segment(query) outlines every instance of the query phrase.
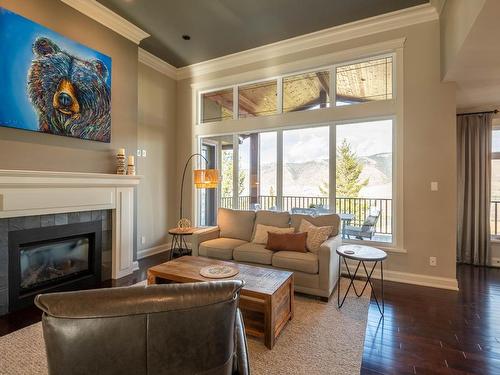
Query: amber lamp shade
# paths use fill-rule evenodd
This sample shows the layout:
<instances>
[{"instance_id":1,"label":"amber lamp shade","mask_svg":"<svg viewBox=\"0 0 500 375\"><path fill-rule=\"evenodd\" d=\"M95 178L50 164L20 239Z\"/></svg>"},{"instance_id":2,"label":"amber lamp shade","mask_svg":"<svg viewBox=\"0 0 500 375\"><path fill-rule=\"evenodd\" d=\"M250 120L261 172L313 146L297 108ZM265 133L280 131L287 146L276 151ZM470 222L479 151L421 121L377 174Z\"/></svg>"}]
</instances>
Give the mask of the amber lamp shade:
<instances>
[{"instance_id":1,"label":"amber lamp shade","mask_svg":"<svg viewBox=\"0 0 500 375\"><path fill-rule=\"evenodd\" d=\"M219 181L219 173L217 169L201 169L197 170L194 170L194 184L196 188L200 189L204 189L217 188Z\"/></svg>"}]
</instances>

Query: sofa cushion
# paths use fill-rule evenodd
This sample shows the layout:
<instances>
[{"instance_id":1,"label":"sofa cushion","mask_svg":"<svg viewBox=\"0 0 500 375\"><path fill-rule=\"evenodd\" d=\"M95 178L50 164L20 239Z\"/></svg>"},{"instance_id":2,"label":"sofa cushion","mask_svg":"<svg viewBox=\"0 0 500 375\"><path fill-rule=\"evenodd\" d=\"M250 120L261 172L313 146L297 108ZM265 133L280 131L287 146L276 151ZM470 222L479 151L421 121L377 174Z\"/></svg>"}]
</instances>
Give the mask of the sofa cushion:
<instances>
[{"instance_id":1,"label":"sofa cushion","mask_svg":"<svg viewBox=\"0 0 500 375\"><path fill-rule=\"evenodd\" d=\"M294 271L298 271L313 274L317 274L319 269L318 260L318 256L315 254L310 252L304 253L292 251L281 251L274 253L272 259L272 265L275 267L282 268Z\"/></svg>"},{"instance_id":2,"label":"sofa cushion","mask_svg":"<svg viewBox=\"0 0 500 375\"><path fill-rule=\"evenodd\" d=\"M249 242L252 238L255 216L255 211L235 210L223 208L219 208L218 212L217 221L220 231L220 237L231 238L242 240Z\"/></svg>"},{"instance_id":3,"label":"sofa cushion","mask_svg":"<svg viewBox=\"0 0 500 375\"><path fill-rule=\"evenodd\" d=\"M299 232L303 232L307 233L307 249L312 252L317 254L322 243L328 239L330 235L333 230L333 226L328 226L318 227L312 224L303 218L299 228Z\"/></svg>"},{"instance_id":4,"label":"sofa cushion","mask_svg":"<svg viewBox=\"0 0 500 375\"><path fill-rule=\"evenodd\" d=\"M276 227L285 228L290 227L290 215L288 212L284 212L268 211L262 210L256 212L255 222L255 226L252 233L252 239L254 239L257 224Z\"/></svg>"},{"instance_id":5,"label":"sofa cushion","mask_svg":"<svg viewBox=\"0 0 500 375\"><path fill-rule=\"evenodd\" d=\"M199 255L218 259L229 260L233 259L233 249L241 245L246 243L246 241L230 238L218 238L202 242L199 247Z\"/></svg>"},{"instance_id":6,"label":"sofa cushion","mask_svg":"<svg viewBox=\"0 0 500 375\"><path fill-rule=\"evenodd\" d=\"M314 225L320 227L329 226L333 226L333 230L329 237L333 237L339 235L340 221L340 217L336 214L314 216L299 214L291 214L291 226L295 228L296 231L299 231L299 229L302 219L304 219Z\"/></svg>"},{"instance_id":7,"label":"sofa cushion","mask_svg":"<svg viewBox=\"0 0 500 375\"><path fill-rule=\"evenodd\" d=\"M269 226L261 224L256 224L255 227L256 229L253 238L252 242L259 244L266 244L268 241L268 233L292 233L294 232L294 228L289 227L283 228L273 226Z\"/></svg>"},{"instance_id":8,"label":"sofa cushion","mask_svg":"<svg viewBox=\"0 0 500 375\"><path fill-rule=\"evenodd\" d=\"M277 233L269 232L268 236L268 240L267 244L265 248L274 251L290 251L307 252L307 239L308 233Z\"/></svg>"},{"instance_id":9,"label":"sofa cushion","mask_svg":"<svg viewBox=\"0 0 500 375\"><path fill-rule=\"evenodd\" d=\"M265 245L261 244L252 243L248 243L239 246L234 249L233 253L233 257L236 261L253 263L264 264L270 265L272 263L273 251L265 249Z\"/></svg>"}]
</instances>

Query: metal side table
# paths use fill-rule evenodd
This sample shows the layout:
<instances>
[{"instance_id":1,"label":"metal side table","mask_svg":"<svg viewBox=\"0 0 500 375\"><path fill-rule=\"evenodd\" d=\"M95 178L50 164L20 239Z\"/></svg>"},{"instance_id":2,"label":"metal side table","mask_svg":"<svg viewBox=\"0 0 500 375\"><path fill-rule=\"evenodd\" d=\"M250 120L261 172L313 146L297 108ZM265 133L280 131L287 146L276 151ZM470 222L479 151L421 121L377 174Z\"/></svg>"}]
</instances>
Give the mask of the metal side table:
<instances>
[{"instance_id":1,"label":"metal side table","mask_svg":"<svg viewBox=\"0 0 500 375\"><path fill-rule=\"evenodd\" d=\"M337 287L337 296L338 308L342 307L351 287L353 288L357 297L362 297L367 285L370 284L372 290L372 294L376 302L378 308L381 314L384 315L384 297L383 262L387 257L387 253L380 249L368 246L362 245L347 244L338 247L336 251L342 260L343 259L350 281L349 285L341 301L340 296L341 260L339 260L339 269ZM378 263L380 263L381 279L381 307L371 279L373 273ZM353 283L361 266L364 269L367 279L360 294ZM354 273L352 273L347 263L347 258L358 262ZM370 272L368 272L369 266L367 269L365 262L374 262Z\"/></svg>"},{"instance_id":2,"label":"metal side table","mask_svg":"<svg viewBox=\"0 0 500 375\"><path fill-rule=\"evenodd\" d=\"M170 259L180 257L186 255L191 255L191 250L186 243L185 236L189 236L193 234L198 228L190 228L186 229L176 228L171 228L168 232L172 237L170 252Z\"/></svg>"}]
</instances>

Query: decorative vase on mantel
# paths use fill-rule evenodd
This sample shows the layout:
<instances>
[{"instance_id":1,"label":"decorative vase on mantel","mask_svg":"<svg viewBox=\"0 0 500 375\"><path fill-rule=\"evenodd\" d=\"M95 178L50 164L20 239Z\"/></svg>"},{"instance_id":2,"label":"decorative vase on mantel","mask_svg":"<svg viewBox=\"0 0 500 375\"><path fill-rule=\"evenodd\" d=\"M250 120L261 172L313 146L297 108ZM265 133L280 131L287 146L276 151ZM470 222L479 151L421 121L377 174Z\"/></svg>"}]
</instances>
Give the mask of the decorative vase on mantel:
<instances>
[{"instance_id":1,"label":"decorative vase on mantel","mask_svg":"<svg viewBox=\"0 0 500 375\"><path fill-rule=\"evenodd\" d=\"M127 171L126 159L125 154L125 149L123 148L118 149L118 150L116 158L117 158L117 169L116 173L119 175L126 175Z\"/></svg>"}]
</instances>

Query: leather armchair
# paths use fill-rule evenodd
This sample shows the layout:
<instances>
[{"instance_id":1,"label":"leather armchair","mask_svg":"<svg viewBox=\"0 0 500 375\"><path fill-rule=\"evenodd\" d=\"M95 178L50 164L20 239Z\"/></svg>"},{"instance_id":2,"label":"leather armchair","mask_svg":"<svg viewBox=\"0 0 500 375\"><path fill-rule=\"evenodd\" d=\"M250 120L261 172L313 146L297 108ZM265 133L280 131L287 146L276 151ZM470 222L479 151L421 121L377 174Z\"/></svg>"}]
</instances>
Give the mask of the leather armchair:
<instances>
[{"instance_id":1,"label":"leather armchair","mask_svg":"<svg viewBox=\"0 0 500 375\"><path fill-rule=\"evenodd\" d=\"M132 374L205 374L209 375L222 374L249 374L246 340L242 318L238 308L239 294L244 282L237 280L229 280L203 283L139 286L37 295L35 304L43 311L42 325L47 352L49 375L75 374L93 374L117 375Z\"/></svg>"}]
</instances>

